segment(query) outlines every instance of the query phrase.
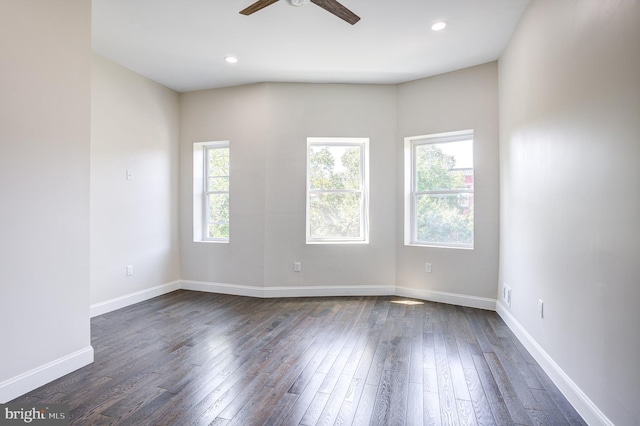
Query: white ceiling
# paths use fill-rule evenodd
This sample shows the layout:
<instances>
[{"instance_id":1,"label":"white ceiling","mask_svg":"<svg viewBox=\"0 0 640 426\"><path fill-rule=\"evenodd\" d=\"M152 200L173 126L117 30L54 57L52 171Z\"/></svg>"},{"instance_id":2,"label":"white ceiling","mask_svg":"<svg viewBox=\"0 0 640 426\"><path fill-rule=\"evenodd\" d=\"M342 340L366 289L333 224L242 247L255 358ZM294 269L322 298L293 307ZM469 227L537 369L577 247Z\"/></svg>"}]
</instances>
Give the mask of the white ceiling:
<instances>
[{"instance_id":1,"label":"white ceiling","mask_svg":"<svg viewBox=\"0 0 640 426\"><path fill-rule=\"evenodd\" d=\"M282 0L249 16L240 15L239 11L252 4L254 0L93 0L93 50L132 70L179 92L263 82L400 83L493 61L501 54L529 0L340 0L342 4L362 18L352 26L312 3L295 8ZM429 26L437 20L447 20L450 26L440 32L432 32ZM228 64L222 59L228 55L238 56L238 64Z\"/></svg>"}]
</instances>

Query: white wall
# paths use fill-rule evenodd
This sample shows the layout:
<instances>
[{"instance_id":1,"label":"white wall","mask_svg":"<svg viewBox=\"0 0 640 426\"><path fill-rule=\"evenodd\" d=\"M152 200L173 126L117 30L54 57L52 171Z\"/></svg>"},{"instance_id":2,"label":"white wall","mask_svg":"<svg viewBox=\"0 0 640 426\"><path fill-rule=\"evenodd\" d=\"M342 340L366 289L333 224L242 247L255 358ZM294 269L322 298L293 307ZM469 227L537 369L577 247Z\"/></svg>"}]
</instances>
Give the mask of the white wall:
<instances>
[{"instance_id":1,"label":"white wall","mask_svg":"<svg viewBox=\"0 0 640 426\"><path fill-rule=\"evenodd\" d=\"M395 174L393 168L387 165L395 160L395 114L396 92L394 86L315 84L269 84L267 88L269 132L265 152L266 167L265 234L265 275L264 282L266 287L315 286L354 287L370 286L393 287L395 266L395 207L392 202L395 194ZM370 231L368 244L305 244L306 186L306 159L307 137L356 137L369 138L370 206ZM293 272L293 261L302 262L302 273Z\"/></svg>"},{"instance_id":2,"label":"white wall","mask_svg":"<svg viewBox=\"0 0 640 426\"><path fill-rule=\"evenodd\" d=\"M395 206L388 201L395 198L395 171L387 162L395 159L395 86L286 84L264 84L190 93L181 95L181 138L182 280L262 287L393 287L395 266ZM313 136L370 137L371 203L371 232L369 245L305 245L305 230L306 138ZM231 236L229 244L193 242L191 230L192 222L192 143L229 139L231 156ZM293 261L302 262L302 273L293 273Z\"/></svg>"},{"instance_id":3,"label":"white wall","mask_svg":"<svg viewBox=\"0 0 640 426\"><path fill-rule=\"evenodd\" d=\"M71 0L42 1L30 0L9 0L0 2L0 94L0 342L0 402L4 402L92 361L93 351L90 345L89 314L89 158L90 136L90 42L91 2Z\"/></svg>"},{"instance_id":4,"label":"white wall","mask_svg":"<svg viewBox=\"0 0 640 426\"><path fill-rule=\"evenodd\" d=\"M93 53L92 63L91 182L91 302L93 307L109 301L179 280L178 201L178 157L179 107L178 94L103 57ZM125 276L126 265L133 265L133 276ZM132 180L126 180L126 170L131 173Z\"/></svg>"},{"instance_id":5,"label":"white wall","mask_svg":"<svg viewBox=\"0 0 640 426\"><path fill-rule=\"evenodd\" d=\"M501 217L500 282L506 282L513 289L511 309L501 306L506 318L511 317L542 349L603 414L616 425L638 425L640 421L640 258L640 4L636 1L569 0L539 0L531 3L499 64L501 158ZM544 319L538 318L537 299L544 300ZM594 424L605 418L590 418Z\"/></svg>"},{"instance_id":6,"label":"white wall","mask_svg":"<svg viewBox=\"0 0 640 426\"><path fill-rule=\"evenodd\" d=\"M181 279L185 280L251 286L262 286L264 278L264 253L265 165L265 140L267 136L265 84L253 85L188 93L180 95L180 207ZM230 192L230 243L193 242L193 142L230 140Z\"/></svg>"},{"instance_id":7,"label":"white wall","mask_svg":"<svg viewBox=\"0 0 640 426\"><path fill-rule=\"evenodd\" d=\"M432 296L434 291L486 299L486 307L492 305L497 292L499 215L499 186L497 62L487 64L399 85L398 90L398 134L396 147L398 184L395 198L398 206L397 229L397 265L396 282L399 287L409 289L410 294ZM475 186L474 235L474 250L404 246L404 171L403 138L468 129L474 129L474 182ZM472 304L474 300L453 298L448 300L453 303ZM432 263L432 273L425 273L425 262Z\"/></svg>"},{"instance_id":8,"label":"white wall","mask_svg":"<svg viewBox=\"0 0 640 426\"><path fill-rule=\"evenodd\" d=\"M442 292L465 296L446 300L492 308L497 289L498 217L497 63L493 63L397 86L270 83L181 94L181 205L182 281L264 288L267 295L304 294L304 289L332 287L343 293L354 291L393 294L397 284L405 289L404 294L441 299ZM403 137L407 136L473 128L476 133L476 247L474 251L404 247L402 240L402 206ZM305 238L306 137L370 137L370 224L370 243L365 245L306 245ZM227 244L192 242L192 143L216 140L231 140L231 242ZM425 260L433 262L434 272L428 276L423 272ZM302 262L302 273L293 272L294 261Z\"/></svg>"}]
</instances>

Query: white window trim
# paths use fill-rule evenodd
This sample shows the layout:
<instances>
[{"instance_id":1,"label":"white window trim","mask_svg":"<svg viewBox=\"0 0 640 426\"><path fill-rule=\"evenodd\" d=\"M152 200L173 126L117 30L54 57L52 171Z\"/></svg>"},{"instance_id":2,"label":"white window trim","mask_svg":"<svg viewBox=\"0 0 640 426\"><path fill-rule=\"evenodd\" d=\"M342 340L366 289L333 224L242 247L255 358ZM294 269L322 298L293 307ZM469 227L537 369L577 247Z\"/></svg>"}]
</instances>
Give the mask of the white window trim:
<instances>
[{"instance_id":1,"label":"white window trim","mask_svg":"<svg viewBox=\"0 0 640 426\"><path fill-rule=\"evenodd\" d=\"M229 243L229 238L212 238L208 237L208 200L207 181L207 162L205 161L208 149L225 148L229 148L229 141L211 141L207 142L198 142L193 144L193 242L220 243Z\"/></svg>"},{"instance_id":2,"label":"white window trim","mask_svg":"<svg viewBox=\"0 0 640 426\"><path fill-rule=\"evenodd\" d=\"M472 244L438 243L417 241L416 217L415 210L417 194L415 190L416 184L415 147L419 145L442 143L474 139L474 129L408 137L404 138L404 170L405 174L404 179L404 245L410 246L462 249L473 250L475 243L475 236ZM430 191L430 193L441 193L445 194L460 193L475 193L475 187L473 191L467 190L460 190ZM475 173L475 160L474 162L474 175ZM475 233L475 222L474 224L474 235Z\"/></svg>"},{"instance_id":3,"label":"white window trim","mask_svg":"<svg viewBox=\"0 0 640 426\"><path fill-rule=\"evenodd\" d=\"M306 244L369 244L369 238L369 138L348 138L326 137L309 137L307 140L307 147L306 164L307 168L306 189ZM309 202L311 193L318 192L330 192L328 191L312 191L310 187L310 162L309 160L310 148L315 145L326 146L359 146L361 149L361 165L362 169L361 178L361 190L341 190L336 192L362 192L360 231L361 238L312 238L310 231L310 209Z\"/></svg>"}]
</instances>

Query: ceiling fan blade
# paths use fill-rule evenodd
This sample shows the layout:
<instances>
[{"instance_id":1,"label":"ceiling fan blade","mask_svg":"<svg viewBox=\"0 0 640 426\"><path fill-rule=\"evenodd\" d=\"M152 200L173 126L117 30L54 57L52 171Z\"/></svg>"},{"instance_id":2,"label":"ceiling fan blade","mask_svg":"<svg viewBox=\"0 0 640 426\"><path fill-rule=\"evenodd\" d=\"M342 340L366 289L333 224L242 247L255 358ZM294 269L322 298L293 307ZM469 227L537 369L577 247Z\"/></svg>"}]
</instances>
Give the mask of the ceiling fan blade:
<instances>
[{"instance_id":1,"label":"ceiling fan blade","mask_svg":"<svg viewBox=\"0 0 640 426\"><path fill-rule=\"evenodd\" d=\"M342 19L352 25L358 22L360 18L336 0L311 0L311 2L331 13Z\"/></svg>"},{"instance_id":2,"label":"ceiling fan blade","mask_svg":"<svg viewBox=\"0 0 640 426\"><path fill-rule=\"evenodd\" d=\"M259 0L254 3L248 7L239 12L241 14L246 15L250 15L274 3L278 1L279 0Z\"/></svg>"}]
</instances>

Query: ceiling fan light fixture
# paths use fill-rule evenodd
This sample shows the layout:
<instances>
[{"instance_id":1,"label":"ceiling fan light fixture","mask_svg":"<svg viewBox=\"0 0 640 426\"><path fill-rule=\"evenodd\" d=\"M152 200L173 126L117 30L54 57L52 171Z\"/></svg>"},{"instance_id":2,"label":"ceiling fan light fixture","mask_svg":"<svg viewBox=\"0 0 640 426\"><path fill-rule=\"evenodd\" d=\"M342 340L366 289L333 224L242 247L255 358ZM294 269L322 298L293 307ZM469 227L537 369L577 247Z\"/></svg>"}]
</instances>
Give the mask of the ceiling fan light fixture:
<instances>
[{"instance_id":1,"label":"ceiling fan light fixture","mask_svg":"<svg viewBox=\"0 0 640 426\"><path fill-rule=\"evenodd\" d=\"M293 6L300 7L298 6L303 6L309 3L309 0L288 0L289 4L290 4Z\"/></svg>"},{"instance_id":2,"label":"ceiling fan light fixture","mask_svg":"<svg viewBox=\"0 0 640 426\"><path fill-rule=\"evenodd\" d=\"M431 27L432 30L435 31L440 31L446 28L448 24L446 21L437 21L439 22L435 22Z\"/></svg>"}]
</instances>

